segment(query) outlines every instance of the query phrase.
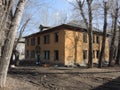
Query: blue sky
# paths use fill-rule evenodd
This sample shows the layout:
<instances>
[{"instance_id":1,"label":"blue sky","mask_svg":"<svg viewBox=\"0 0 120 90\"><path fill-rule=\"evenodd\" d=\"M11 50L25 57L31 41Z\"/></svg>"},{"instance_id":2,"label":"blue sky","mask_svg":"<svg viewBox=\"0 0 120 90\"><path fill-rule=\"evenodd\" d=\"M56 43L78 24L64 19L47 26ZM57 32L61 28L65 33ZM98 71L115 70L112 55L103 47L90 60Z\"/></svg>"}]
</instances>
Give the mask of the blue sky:
<instances>
[{"instance_id":1,"label":"blue sky","mask_svg":"<svg viewBox=\"0 0 120 90\"><path fill-rule=\"evenodd\" d=\"M52 26L50 27L54 26L64 23L64 19L66 19L66 23L67 22L74 20L76 18L78 21L78 19L82 19L83 18L78 18L77 19L74 15L76 15L75 11L73 9L73 5L72 5L68 2L73 2L76 0L29 0L28 5L27 3L26 8L24 16L25 18L30 16L31 18L31 19L25 31L24 35L28 35L39 31L39 25L41 24L47 26ZM103 22L103 16L101 16L101 19L98 14L99 14L98 12L97 14L95 14L94 18L93 25L97 27L97 28L102 30L103 24L102 26ZM77 10L77 18L78 17L80 13ZM24 22L24 18L23 17L23 21L22 23ZM100 1L102 0L98 0ZM67 16L67 20L66 18ZM103 12L102 13L103 15Z\"/></svg>"},{"instance_id":2,"label":"blue sky","mask_svg":"<svg viewBox=\"0 0 120 90\"><path fill-rule=\"evenodd\" d=\"M25 18L29 16L30 14L31 20L28 25L25 31L25 35L32 34L30 33L38 32L39 30L38 28L40 24L51 26L55 26L55 25L59 24L59 21L64 18L67 17L67 18L66 22L69 18L70 20L70 18L72 14L72 6L69 2L68 4L68 1L73 1L71 0L66 1L68 0L36 0L34 1L30 0L32 1L27 3L29 4L26 6L25 14L24 16ZM23 21L24 23L24 18Z\"/></svg>"}]
</instances>

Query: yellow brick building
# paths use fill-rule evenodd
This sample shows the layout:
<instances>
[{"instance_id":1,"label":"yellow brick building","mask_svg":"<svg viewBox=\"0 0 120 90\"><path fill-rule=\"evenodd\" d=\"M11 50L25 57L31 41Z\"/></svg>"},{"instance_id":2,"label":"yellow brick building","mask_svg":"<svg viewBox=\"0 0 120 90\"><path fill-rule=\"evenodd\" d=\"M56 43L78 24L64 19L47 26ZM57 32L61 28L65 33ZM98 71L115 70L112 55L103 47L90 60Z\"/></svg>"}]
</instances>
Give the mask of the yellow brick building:
<instances>
[{"instance_id":1,"label":"yellow brick building","mask_svg":"<svg viewBox=\"0 0 120 90\"><path fill-rule=\"evenodd\" d=\"M39 55L40 61L41 62L47 62L51 63L56 64L70 65L75 63L80 64L87 64L88 60L88 37L87 30L82 28L66 24L62 24L62 25L57 26L44 31L39 32L25 37L25 43L26 41L25 50L25 56L26 60L35 60L37 59L37 55ZM101 48L102 34L102 32L100 31L95 31L94 29L93 34L93 62L96 63L98 62L99 53ZM104 56L104 60L108 60L109 54L109 41L107 36L106 43L105 52Z\"/></svg>"}]
</instances>

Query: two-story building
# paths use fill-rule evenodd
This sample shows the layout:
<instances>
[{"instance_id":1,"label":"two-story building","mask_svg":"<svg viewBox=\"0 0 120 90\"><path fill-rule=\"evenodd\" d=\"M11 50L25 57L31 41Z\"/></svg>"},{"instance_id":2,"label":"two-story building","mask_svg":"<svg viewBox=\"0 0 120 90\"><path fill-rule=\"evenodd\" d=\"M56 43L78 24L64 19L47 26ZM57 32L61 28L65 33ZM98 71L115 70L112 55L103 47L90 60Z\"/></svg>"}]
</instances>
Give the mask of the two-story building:
<instances>
[{"instance_id":1,"label":"two-story building","mask_svg":"<svg viewBox=\"0 0 120 90\"><path fill-rule=\"evenodd\" d=\"M80 64L87 64L88 60L88 42L89 42L87 30L78 26L71 25L67 24L63 24L58 26L57 26L44 31L39 32L25 37L25 56L26 60L36 60L37 58L37 53L39 52L40 57L39 57L41 62L48 62L56 64L70 65L75 63ZM102 34L104 34L100 31L94 30L93 33L93 62L96 63L98 62L99 54L101 48L102 38ZM108 60L109 56L109 49L108 36L106 41L105 48L104 60ZM38 47L40 48L37 48Z\"/></svg>"}]
</instances>

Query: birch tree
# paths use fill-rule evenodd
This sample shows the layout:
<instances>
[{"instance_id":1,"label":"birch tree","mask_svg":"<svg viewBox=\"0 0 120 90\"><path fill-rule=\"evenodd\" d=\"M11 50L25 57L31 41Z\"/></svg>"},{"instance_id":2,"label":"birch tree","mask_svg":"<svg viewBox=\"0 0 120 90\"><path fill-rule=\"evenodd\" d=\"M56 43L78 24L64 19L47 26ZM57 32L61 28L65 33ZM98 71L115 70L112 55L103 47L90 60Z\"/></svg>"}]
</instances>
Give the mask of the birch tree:
<instances>
[{"instance_id":1,"label":"birch tree","mask_svg":"<svg viewBox=\"0 0 120 90\"><path fill-rule=\"evenodd\" d=\"M5 87L6 80L8 68L10 60L11 54L12 54L12 50L13 48L16 35L17 30L19 26L22 16L26 2L28 0L19 0L18 4L17 5L16 10L14 14L14 16L12 20L12 22L10 26L10 30L9 31L6 39L4 45L3 50L3 54L0 61L0 87Z\"/></svg>"}]
</instances>

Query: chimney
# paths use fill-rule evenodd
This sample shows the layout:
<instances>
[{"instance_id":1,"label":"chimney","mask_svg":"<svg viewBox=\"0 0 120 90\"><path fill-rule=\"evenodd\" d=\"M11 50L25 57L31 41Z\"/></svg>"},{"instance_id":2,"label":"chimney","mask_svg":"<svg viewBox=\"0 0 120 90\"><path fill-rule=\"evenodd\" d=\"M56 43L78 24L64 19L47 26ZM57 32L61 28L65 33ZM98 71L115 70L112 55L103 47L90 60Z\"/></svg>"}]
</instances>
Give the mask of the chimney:
<instances>
[{"instance_id":1,"label":"chimney","mask_svg":"<svg viewBox=\"0 0 120 90\"><path fill-rule=\"evenodd\" d=\"M51 27L45 26L44 26L40 24L39 29L41 30L39 31L44 31L44 29L49 29Z\"/></svg>"}]
</instances>

